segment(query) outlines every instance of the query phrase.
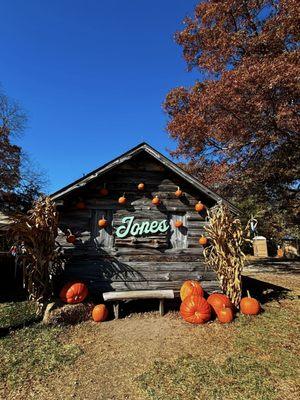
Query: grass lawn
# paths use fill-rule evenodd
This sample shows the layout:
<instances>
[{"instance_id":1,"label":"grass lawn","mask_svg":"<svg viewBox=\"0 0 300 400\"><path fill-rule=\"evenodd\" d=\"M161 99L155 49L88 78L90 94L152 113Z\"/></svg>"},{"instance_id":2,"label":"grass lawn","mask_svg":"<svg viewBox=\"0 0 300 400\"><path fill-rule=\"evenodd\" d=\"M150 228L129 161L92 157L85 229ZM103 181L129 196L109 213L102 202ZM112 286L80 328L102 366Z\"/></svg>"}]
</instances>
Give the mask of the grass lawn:
<instances>
[{"instance_id":1,"label":"grass lawn","mask_svg":"<svg viewBox=\"0 0 300 400\"><path fill-rule=\"evenodd\" d=\"M291 290L282 298L273 294L271 289L266 289L264 312L256 317L238 316L232 324L224 325L215 322L200 326L193 326L182 321L176 312L169 312L162 318L155 312L129 315L125 318L100 324L88 322L72 327L48 328L36 324L16 331L0 340L1 361L0 366L0 399L65 399L144 400L191 400L229 400L233 399L248 400L290 400L300 398L299 373L299 301L297 297L300 281L299 274L261 274L251 275L261 282L268 282ZM5 325L14 313L8 312L7 305L0 305L0 322Z\"/></svg>"}]
</instances>

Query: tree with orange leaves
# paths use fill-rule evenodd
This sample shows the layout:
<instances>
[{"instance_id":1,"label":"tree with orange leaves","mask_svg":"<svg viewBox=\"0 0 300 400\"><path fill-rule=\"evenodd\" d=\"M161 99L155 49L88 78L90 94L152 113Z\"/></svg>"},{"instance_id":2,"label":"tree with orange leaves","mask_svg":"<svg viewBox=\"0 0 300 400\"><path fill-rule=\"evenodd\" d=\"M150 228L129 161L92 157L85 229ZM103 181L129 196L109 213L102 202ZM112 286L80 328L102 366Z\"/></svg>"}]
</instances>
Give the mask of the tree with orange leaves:
<instances>
[{"instance_id":1,"label":"tree with orange leaves","mask_svg":"<svg viewBox=\"0 0 300 400\"><path fill-rule=\"evenodd\" d=\"M238 203L250 212L261 211L265 217L275 218L274 229L267 233L274 236L279 228L284 235L287 225L292 226L299 218L299 171L300 167L299 102L299 76L300 54L299 48L300 26L300 8L297 0L208 0L199 2L195 9L194 16L185 20L185 28L174 36L177 42L183 49L183 54L189 69L197 69L202 79L189 88L179 87L172 90L167 95L164 106L169 118L167 129L178 145L175 155L186 156L188 163L187 168L198 176L202 181Z\"/></svg>"}]
</instances>

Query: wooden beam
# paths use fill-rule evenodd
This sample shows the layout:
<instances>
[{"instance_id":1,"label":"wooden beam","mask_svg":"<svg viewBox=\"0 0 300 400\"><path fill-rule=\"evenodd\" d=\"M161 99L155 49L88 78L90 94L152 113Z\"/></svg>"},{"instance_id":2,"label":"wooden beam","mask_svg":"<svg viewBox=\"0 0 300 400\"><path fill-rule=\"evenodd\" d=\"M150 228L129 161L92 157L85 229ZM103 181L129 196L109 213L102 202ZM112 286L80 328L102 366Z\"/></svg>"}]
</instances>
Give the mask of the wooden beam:
<instances>
[{"instance_id":1,"label":"wooden beam","mask_svg":"<svg viewBox=\"0 0 300 400\"><path fill-rule=\"evenodd\" d=\"M139 290L135 291L119 291L109 292L103 293L103 297L104 301L129 300L127 299L173 299L174 297L174 291L172 290Z\"/></svg>"}]
</instances>

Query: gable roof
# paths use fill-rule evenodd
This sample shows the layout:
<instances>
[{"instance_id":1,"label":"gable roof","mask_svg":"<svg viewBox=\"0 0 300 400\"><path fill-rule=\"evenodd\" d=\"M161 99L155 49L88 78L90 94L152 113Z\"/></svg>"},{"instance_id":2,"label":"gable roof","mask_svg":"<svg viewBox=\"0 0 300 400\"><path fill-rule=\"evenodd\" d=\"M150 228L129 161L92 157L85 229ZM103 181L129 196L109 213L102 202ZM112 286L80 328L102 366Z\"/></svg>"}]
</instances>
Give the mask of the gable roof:
<instances>
[{"instance_id":1,"label":"gable roof","mask_svg":"<svg viewBox=\"0 0 300 400\"><path fill-rule=\"evenodd\" d=\"M50 195L53 201L61 199L65 195L77 189L84 187L85 185L116 167L132 158L143 151L149 154L160 163L175 173L194 187L204 193L217 202L221 201L228 205L229 209L236 214L241 212L232 204L200 182L200 181L173 162L151 146L145 142L143 142L125 153L100 167L94 170L88 174Z\"/></svg>"}]
</instances>

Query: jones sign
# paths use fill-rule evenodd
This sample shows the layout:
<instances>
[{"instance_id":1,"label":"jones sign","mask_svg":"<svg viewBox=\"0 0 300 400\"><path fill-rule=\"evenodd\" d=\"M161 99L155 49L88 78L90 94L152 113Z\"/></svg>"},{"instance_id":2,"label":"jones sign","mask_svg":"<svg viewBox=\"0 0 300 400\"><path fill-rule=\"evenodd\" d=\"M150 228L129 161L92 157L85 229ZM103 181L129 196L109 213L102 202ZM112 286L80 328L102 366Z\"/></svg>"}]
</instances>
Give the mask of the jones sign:
<instances>
[{"instance_id":1,"label":"jones sign","mask_svg":"<svg viewBox=\"0 0 300 400\"><path fill-rule=\"evenodd\" d=\"M123 238L129 235L132 236L140 236L144 234L156 233L160 232L162 233L167 231L170 226L168 220L154 221L156 220L150 222L146 221L138 223L138 222L134 223L134 217L132 216L122 218L122 225L116 229L116 234L118 238Z\"/></svg>"}]
</instances>

